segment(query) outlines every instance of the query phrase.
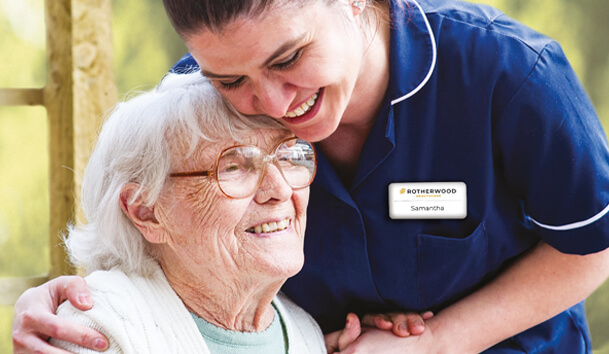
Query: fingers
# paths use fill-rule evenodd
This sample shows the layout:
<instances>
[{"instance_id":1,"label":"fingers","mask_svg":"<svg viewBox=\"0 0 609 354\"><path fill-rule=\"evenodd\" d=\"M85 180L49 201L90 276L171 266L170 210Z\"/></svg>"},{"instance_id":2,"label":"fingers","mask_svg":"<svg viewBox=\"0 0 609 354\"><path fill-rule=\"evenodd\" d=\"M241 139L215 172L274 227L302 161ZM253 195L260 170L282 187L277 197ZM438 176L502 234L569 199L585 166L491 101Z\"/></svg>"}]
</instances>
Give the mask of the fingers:
<instances>
[{"instance_id":1,"label":"fingers","mask_svg":"<svg viewBox=\"0 0 609 354\"><path fill-rule=\"evenodd\" d=\"M389 315L385 314L367 314L362 317L361 324L370 327L374 327L385 330L390 330L393 328L393 324L392 320Z\"/></svg>"},{"instance_id":2,"label":"fingers","mask_svg":"<svg viewBox=\"0 0 609 354\"><path fill-rule=\"evenodd\" d=\"M421 335L425 330L425 323L424 321L433 317L433 313L430 311L420 314L409 312L395 312L384 314L367 314L362 319L362 324L366 326L374 327L385 330L391 330L396 335L400 337L406 337L412 335Z\"/></svg>"},{"instance_id":3,"label":"fingers","mask_svg":"<svg viewBox=\"0 0 609 354\"><path fill-rule=\"evenodd\" d=\"M338 344L338 338L340 335L342 331L340 330L338 331L332 332L325 335L324 334L324 339L326 346L327 350L327 354L331 354L339 351Z\"/></svg>"},{"instance_id":4,"label":"fingers","mask_svg":"<svg viewBox=\"0 0 609 354\"><path fill-rule=\"evenodd\" d=\"M94 350L103 351L108 348L108 341L102 334L90 328L78 325L66 319L59 317L52 313L41 313L36 310L28 310L20 314L21 321L21 325L13 329L13 343L17 342L19 347L24 348L33 348L37 346L49 347L42 352L47 352L50 347L46 341L49 337L69 342Z\"/></svg>"},{"instance_id":5,"label":"fingers","mask_svg":"<svg viewBox=\"0 0 609 354\"><path fill-rule=\"evenodd\" d=\"M412 322L413 323L417 320L410 317L414 314L409 313L405 314L403 313L393 313L389 315L391 319L392 323L391 331L396 335L400 337L405 337L410 336L411 332L410 331Z\"/></svg>"},{"instance_id":6,"label":"fingers","mask_svg":"<svg viewBox=\"0 0 609 354\"><path fill-rule=\"evenodd\" d=\"M336 353L343 350L357 339L361 333L361 325L358 316L352 313L350 313L347 315L345 327L343 330L336 331L325 335L324 337L328 354Z\"/></svg>"},{"instance_id":7,"label":"fingers","mask_svg":"<svg viewBox=\"0 0 609 354\"><path fill-rule=\"evenodd\" d=\"M425 329L425 324L422 318L419 314L409 313L404 315L400 316L400 323L396 326L394 325L393 331L397 336L405 337L411 335L418 335L423 333Z\"/></svg>"},{"instance_id":8,"label":"fingers","mask_svg":"<svg viewBox=\"0 0 609 354\"><path fill-rule=\"evenodd\" d=\"M361 325L358 316L353 313L349 313L347 316L345 329L343 330L338 339L338 345L339 351L341 351L346 348L346 347L357 339L361 333Z\"/></svg>"},{"instance_id":9,"label":"fingers","mask_svg":"<svg viewBox=\"0 0 609 354\"><path fill-rule=\"evenodd\" d=\"M50 346L47 341L50 337L74 343L90 349L101 351L108 347L108 341L103 335L89 328L78 325L55 315L57 308L66 298L73 297L78 304L82 302L75 294L82 293L83 283L86 290L86 284L81 277L60 277L35 288L28 289L17 301L14 308L13 331L13 343L15 352L24 353L40 352L49 353L66 353ZM87 308L86 304L80 304L79 308Z\"/></svg>"},{"instance_id":10,"label":"fingers","mask_svg":"<svg viewBox=\"0 0 609 354\"><path fill-rule=\"evenodd\" d=\"M34 341L30 342L25 347L20 341L16 341L14 336L13 338L13 353L16 354L37 353L56 354L70 354L70 352L51 346L48 342L36 337Z\"/></svg>"},{"instance_id":11,"label":"fingers","mask_svg":"<svg viewBox=\"0 0 609 354\"><path fill-rule=\"evenodd\" d=\"M56 302L54 302L58 305L67 299L75 307L80 310L85 311L91 308L93 305L86 282L83 277L75 276L63 276L54 279L46 284L48 285L49 292Z\"/></svg>"}]
</instances>

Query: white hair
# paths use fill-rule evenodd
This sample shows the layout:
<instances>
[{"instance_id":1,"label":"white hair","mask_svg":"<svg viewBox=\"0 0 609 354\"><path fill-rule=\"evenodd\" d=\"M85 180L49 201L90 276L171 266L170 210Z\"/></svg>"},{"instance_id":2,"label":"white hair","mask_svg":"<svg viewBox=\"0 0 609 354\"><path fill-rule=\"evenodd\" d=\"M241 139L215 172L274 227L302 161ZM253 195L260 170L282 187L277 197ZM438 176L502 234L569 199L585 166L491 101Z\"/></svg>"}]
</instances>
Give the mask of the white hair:
<instances>
[{"instance_id":1,"label":"white hair","mask_svg":"<svg viewBox=\"0 0 609 354\"><path fill-rule=\"evenodd\" d=\"M147 275L154 261L147 242L120 207L120 194L124 186L130 183L138 184L148 205L153 205L160 195L170 172L172 146L186 143L192 153L199 142L233 139L254 129L285 129L278 121L265 117L245 117L237 112L200 73L185 74L168 74L156 89L136 96L116 106L103 126L83 176L82 187L82 206L87 222L82 226L69 225L65 242L71 262L88 273L97 270L117 267L128 273L135 272Z\"/></svg>"}]
</instances>

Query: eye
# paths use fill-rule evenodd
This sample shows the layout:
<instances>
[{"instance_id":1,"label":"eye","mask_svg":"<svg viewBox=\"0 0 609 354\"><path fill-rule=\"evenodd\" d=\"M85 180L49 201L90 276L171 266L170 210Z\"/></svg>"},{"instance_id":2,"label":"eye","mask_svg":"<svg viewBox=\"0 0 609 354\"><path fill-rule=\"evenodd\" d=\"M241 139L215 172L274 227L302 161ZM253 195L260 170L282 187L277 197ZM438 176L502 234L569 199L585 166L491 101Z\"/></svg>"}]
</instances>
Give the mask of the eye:
<instances>
[{"instance_id":1,"label":"eye","mask_svg":"<svg viewBox=\"0 0 609 354\"><path fill-rule=\"evenodd\" d=\"M220 172L221 173L227 173L236 172L240 170L241 169L240 165L236 164L229 164L231 165L224 166Z\"/></svg>"},{"instance_id":2,"label":"eye","mask_svg":"<svg viewBox=\"0 0 609 354\"><path fill-rule=\"evenodd\" d=\"M283 70L289 68L295 64L297 63L297 62L300 58L302 54L303 49L298 49L300 50L295 51L292 55L282 62L274 64L273 67L279 70Z\"/></svg>"},{"instance_id":3,"label":"eye","mask_svg":"<svg viewBox=\"0 0 609 354\"><path fill-rule=\"evenodd\" d=\"M242 76L237 79L231 82L226 82L218 81L219 85L220 83L221 88L231 90L229 89L234 89L240 86L246 77Z\"/></svg>"}]
</instances>

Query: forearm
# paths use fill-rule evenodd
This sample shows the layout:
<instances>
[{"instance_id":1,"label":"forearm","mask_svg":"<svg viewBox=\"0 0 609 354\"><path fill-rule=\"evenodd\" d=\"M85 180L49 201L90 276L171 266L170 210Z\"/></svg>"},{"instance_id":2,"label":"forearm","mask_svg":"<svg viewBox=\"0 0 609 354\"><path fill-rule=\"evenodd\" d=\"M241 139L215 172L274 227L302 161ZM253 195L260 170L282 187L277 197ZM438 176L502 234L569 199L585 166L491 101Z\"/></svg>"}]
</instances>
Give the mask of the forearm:
<instances>
[{"instance_id":1,"label":"forearm","mask_svg":"<svg viewBox=\"0 0 609 354\"><path fill-rule=\"evenodd\" d=\"M483 288L441 311L426 323L437 341L450 351L457 353L477 353L509 337L521 332L554 316L584 299L603 283L609 274L609 250L584 256L563 254L544 243L540 243L535 249L525 255Z\"/></svg>"}]
</instances>

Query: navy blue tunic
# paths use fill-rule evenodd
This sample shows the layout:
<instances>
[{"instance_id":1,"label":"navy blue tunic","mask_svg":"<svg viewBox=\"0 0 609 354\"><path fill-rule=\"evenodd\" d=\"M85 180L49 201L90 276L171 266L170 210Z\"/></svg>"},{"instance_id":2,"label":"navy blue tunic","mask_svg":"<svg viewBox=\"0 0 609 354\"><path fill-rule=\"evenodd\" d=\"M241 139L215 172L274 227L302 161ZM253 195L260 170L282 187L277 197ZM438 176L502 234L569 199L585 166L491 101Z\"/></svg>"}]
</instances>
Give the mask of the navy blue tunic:
<instances>
[{"instance_id":1,"label":"navy blue tunic","mask_svg":"<svg viewBox=\"0 0 609 354\"><path fill-rule=\"evenodd\" d=\"M588 98L558 44L488 6L442 0L409 1L405 10L392 6L390 81L384 105L364 146L352 185L345 187L319 148L318 174L311 188L305 247L305 267L285 284L283 291L315 317L326 332L344 327L346 312L362 313L393 310L438 311L475 291L542 240L564 253L587 254L609 248L609 151L603 130ZM467 218L460 220L392 220L388 214L388 184L396 182L437 182L461 181L467 184ZM591 353L591 344L582 302L555 317L489 349L488 353L527 352ZM178 70L196 64L188 55L173 69Z\"/></svg>"}]
</instances>

